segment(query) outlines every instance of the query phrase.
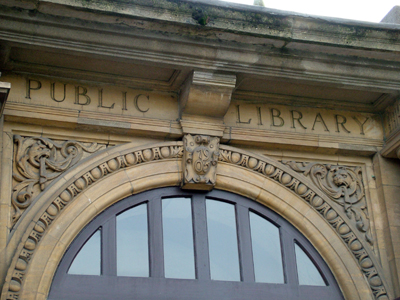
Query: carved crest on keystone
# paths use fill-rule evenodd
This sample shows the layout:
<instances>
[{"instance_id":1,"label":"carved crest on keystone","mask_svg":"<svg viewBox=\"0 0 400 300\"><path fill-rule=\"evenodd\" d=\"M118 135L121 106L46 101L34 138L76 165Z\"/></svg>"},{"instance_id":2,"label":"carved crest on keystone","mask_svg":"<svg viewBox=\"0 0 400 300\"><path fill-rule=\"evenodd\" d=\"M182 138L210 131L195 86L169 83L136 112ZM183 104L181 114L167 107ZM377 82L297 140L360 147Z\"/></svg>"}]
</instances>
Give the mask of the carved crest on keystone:
<instances>
[{"instance_id":1,"label":"carved crest on keystone","mask_svg":"<svg viewBox=\"0 0 400 300\"><path fill-rule=\"evenodd\" d=\"M219 153L219 138L202 135L197 135L193 136L189 134L183 138L184 147L183 166L184 171L183 174L182 189L205 190L210 190L214 187L216 180L216 170Z\"/></svg>"}]
</instances>

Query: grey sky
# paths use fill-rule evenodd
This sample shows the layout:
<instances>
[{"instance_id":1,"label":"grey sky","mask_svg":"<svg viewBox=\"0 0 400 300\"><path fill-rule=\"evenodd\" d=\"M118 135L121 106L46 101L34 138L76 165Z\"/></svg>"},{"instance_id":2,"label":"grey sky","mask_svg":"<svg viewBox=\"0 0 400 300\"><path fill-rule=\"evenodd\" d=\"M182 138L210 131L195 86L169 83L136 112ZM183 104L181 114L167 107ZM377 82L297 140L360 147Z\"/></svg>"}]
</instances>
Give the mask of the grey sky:
<instances>
[{"instance_id":1,"label":"grey sky","mask_svg":"<svg viewBox=\"0 0 400 300\"><path fill-rule=\"evenodd\" d=\"M400 5L400 0L381 0L377 1L353 0L338 0L332 1L310 0L264 0L265 7L308 14L340 18L341 18L373 22L378 22L390 11L393 6ZM222 0L225 1L246 4L252 5L254 0Z\"/></svg>"}]
</instances>

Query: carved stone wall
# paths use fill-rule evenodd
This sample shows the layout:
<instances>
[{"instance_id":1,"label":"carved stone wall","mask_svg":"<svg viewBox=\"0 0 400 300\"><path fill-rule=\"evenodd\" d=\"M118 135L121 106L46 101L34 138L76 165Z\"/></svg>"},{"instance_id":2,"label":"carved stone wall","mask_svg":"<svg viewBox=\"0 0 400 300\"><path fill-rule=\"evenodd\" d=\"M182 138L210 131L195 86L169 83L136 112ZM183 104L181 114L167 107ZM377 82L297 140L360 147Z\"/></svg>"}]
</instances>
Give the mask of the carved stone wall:
<instances>
[{"instance_id":1,"label":"carved stone wall","mask_svg":"<svg viewBox=\"0 0 400 300\"><path fill-rule=\"evenodd\" d=\"M381 277L378 273L379 265L373 263L373 254L364 246L364 242L357 237L359 234L353 231L351 224L355 220L356 228L364 237L367 242L372 243L372 239L369 236L369 228L368 215L364 213L366 209L365 198L363 203L364 192L358 169L354 170L350 168L336 166L329 169L332 170L328 176L328 166L313 164L310 165L310 169L313 174L312 180L316 186L321 189L323 193L312 187L307 180L303 180L299 177L289 173L284 164L275 163L269 159L260 159L252 155L246 155L234 150L226 149L226 146L221 146L219 161L238 165L259 173L281 184L285 187L293 191L322 215L324 219L328 222L347 245L350 251L358 262L368 281L375 298L380 300L389 299ZM286 162L289 166L297 172L304 172L308 175L310 171L306 172L306 168L294 162ZM325 200L326 196L343 205L346 217L340 212L332 204Z\"/></svg>"},{"instance_id":2,"label":"carved stone wall","mask_svg":"<svg viewBox=\"0 0 400 300\"><path fill-rule=\"evenodd\" d=\"M42 137L22 137L15 134L14 139L13 186L12 199L13 214L12 212L12 224L14 225L19 219L23 213L35 200L39 193L43 191L53 180L57 178L64 172L75 165L82 159L98 151L106 148L106 145L100 145L96 143L84 143L73 140L61 141L57 141Z\"/></svg>"},{"instance_id":3,"label":"carved stone wall","mask_svg":"<svg viewBox=\"0 0 400 300\"><path fill-rule=\"evenodd\" d=\"M203 190L210 190L214 187L216 180L216 169L219 153L219 138L202 135L193 136L188 134L183 138L184 148L184 153L183 162L184 170L183 175L182 188L186 189Z\"/></svg>"},{"instance_id":4,"label":"carved stone wall","mask_svg":"<svg viewBox=\"0 0 400 300\"><path fill-rule=\"evenodd\" d=\"M117 147L107 155L99 157L90 164L86 164L77 171L71 170L66 177L66 182L58 180L58 186L52 185L50 192L42 194L46 201L33 212L28 212L37 216L32 223L30 216L23 219L26 229L22 228L21 239L9 270L3 290L2 299L8 300L19 299L25 284L31 285L33 281L37 280L37 285L47 283L49 288L52 278L45 272L47 280L35 279L38 271L34 266L48 267L35 260L37 250L48 232L52 230L52 224L56 222L59 216L73 203L79 208L81 204L75 202L83 197L87 206L95 199L86 199L89 190L96 190L94 194L103 199L109 198L99 196L97 189L108 191L112 188L107 185L97 185L113 177L125 176L132 194L147 189L168 185L168 182L155 183L152 179L146 178L133 182L132 176L143 176L139 173L156 171L165 174L166 178L171 178L172 172L179 173L179 169L183 169L180 163L184 154L184 148L181 142L134 149L130 150L129 146ZM367 279L369 289L377 300L389 300L388 292L381 268L370 247L366 247L365 232L361 231L359 226L353 224L347 215L347 211L340 211L324 191L305 176L273 159L256 155L232 147L220 145L219 166L231 170L233 177L241 168L253 188L269 190L269 186L266 182L272 182L276 185L293 194L293 198L300 204L308 207L323 219L324 226L329 226L333 235L331 238L339 242L341 246L333 244L328 247L345 247L347 251L338 253L347 257L351 257L349 263L358 265L359 270L351 269L351 277L341 281L344 285L351 284L357 276ZM358 184L351 183L357 179L352 177L348 186L341 171L335 180L333 175L331 180L337 188L343 185L351 190L344 191L341 187L343 208L349 204L356 195L361 195ZM164 161L172 163L166 165L164 170L161 165L152 169L150 164ZM240 187L235 187L231 182L228 187L236 192L240 191ZM38 265L31 266L35 272L30 272L30 264L34 260ZM57 260L52 264L53 268L57 268ZM354 184L356 191L353 193L351 188ZM348 206L348 210L353 214L352 207ZM63 256L58 248L57 254ZM54 243L54 236L49 239ZM141 166L140 172L135 170ZM259 183L258 178L264 178ZM13 238L18 239L16 233ZM118 193L113 190L113 194Z\"/></svg>"},{"instance_id":5,"label":"carved stone wall","mask_svg":"<svg viewBox=\"0 0 400 300\"><path fill-rule=\"evenodd\" d=\"M370 222L363 181L362 178L362 171L360 167L352 167L318 163L319 162L308 162L282 161L282 163L288 166L295 171L298 172L311 179L313 183L319 187L333 202L342 206L347 217L365 237L365 239L369 244L373 245L373 239L370 230Z\"/></svg>"}]
</instances>

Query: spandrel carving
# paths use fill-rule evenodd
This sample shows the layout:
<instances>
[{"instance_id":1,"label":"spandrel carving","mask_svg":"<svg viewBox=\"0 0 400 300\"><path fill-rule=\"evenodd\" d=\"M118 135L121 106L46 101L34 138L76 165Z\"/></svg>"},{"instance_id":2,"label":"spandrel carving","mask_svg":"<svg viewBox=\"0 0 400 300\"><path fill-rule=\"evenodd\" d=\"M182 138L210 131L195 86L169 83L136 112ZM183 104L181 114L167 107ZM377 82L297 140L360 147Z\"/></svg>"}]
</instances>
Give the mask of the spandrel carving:
<instances>
[{"instance_id":1,"label":"spandrel carving","mask_svg":"<svg viewBox=\"0 0 400 300\"><path fill-rule=\"evenodd\" d=\"M216 180L216 169L219 153L219 138L201 135L193 136L189 134L184 137L184 156L183 160L184 166L184 172L182 188L187 189L211 190L215 184Z\"/></svg>"},{"instance_id":2,"label":"spandrel carving","mask_svg":"<svg viewBox=\"0 0 400 300\"><path fill-rule=\"evenodd\" d=\"M57 142L47 138L39 137L29 137L25 138L15 134L14 139L14 157L13 176L14 180L12 196L12 204L14 211L12 217L12 224L16 223L23 213L31 204L37 195L47 187L51 182L65 171L79 162L82 158L99 150L105 148L105 145L99 145L96 143L83 143L72 140Z\"/></svg>"},{"instance_id":3,"label":"spandrel carving","mask_svg":"<svg viewBox=\"0 0 400 300\"><path fill-rule=\"evenodd\" d=\"M370 224L368 211L362 179L361 167L353 167L316 163L309 163L290 161L281 161L296 171L303 173L304 176L310 177L313 182L327 195L334 201L342 206L348 218L355 223L357 229L365 235L365 238L372 246L373 242L370 230Z\"/></svg>"}]
</instances>

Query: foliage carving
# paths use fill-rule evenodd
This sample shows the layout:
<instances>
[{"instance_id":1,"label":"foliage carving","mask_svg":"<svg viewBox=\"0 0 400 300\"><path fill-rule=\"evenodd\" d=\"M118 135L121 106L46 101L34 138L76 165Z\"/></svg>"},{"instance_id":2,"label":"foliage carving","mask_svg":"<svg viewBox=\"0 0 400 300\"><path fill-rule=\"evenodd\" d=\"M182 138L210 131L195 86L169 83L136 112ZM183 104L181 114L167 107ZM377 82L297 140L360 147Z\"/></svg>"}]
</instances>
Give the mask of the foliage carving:
<instances>
[{"instance_id":1,"label":"foliage carving","mask_svg":"<svg viewBox=\"0 0 400 300\"><path fill-rule=\"evenodd\" d=\"M308 177L327 195L335 202L342 206L348 218L355 223L357 229L365 235L365 238L372 246L373 242L370 230L370 226L369 217L362 177L362 172L360 167L353 167L325 164L315 162L309 163L290 161L281 161L295 171L303 173L303 175Z\"/></svg>"},{"instance_id":2,"label":"foliage carving","mask_svg":"<svg viewBox=\"0 0 400 300\"><path fill-rule=\"evenodd\" d=\"M35 199L35 197L49 185L54 179L81 160L85 153L93 153L105 147L96 143L87 144L71 140L60 142L54 141L48 138L40 137L29 137L25 138L15 134L14 139L15 146L14 157L13 177L16 183L13 187L12 198L12 204L14 211L12 218L12 223L15 224L21 216L24 210L28 208Z\"/></svg>"}]
</instances>

